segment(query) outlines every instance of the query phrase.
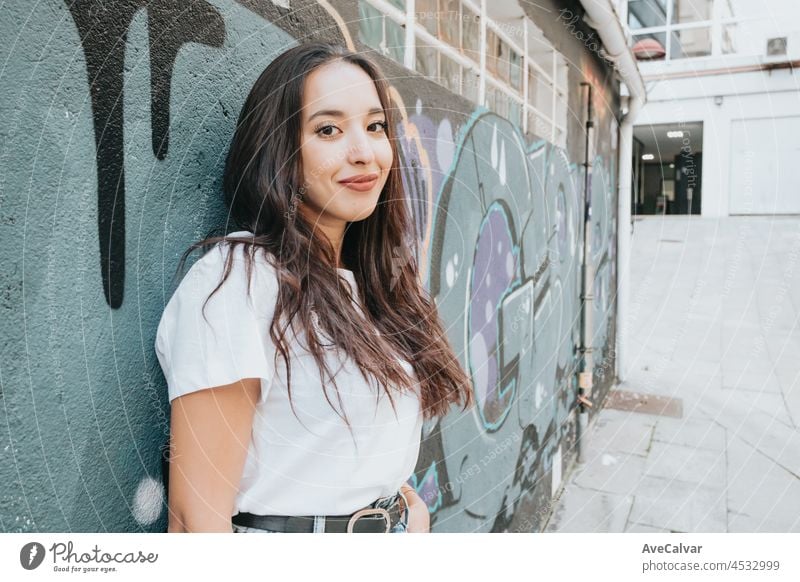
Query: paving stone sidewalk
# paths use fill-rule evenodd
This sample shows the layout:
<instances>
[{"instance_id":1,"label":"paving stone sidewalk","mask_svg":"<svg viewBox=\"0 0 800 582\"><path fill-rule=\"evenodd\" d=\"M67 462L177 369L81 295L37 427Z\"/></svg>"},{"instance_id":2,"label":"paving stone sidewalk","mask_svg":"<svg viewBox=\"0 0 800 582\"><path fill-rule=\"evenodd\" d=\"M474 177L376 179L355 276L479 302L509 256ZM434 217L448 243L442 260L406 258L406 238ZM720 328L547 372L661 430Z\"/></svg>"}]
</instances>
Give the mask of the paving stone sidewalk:
<instances>
[{"instance_id":1,"label":"paving stone sidewalk","mask_svg":"<svg viewBox=\"0 0 800 582\"><path fill-rule=\"evenodd\" d=\"M694 217L652 217L635 221L631 271L631 311L630 372L617 390L677 399L682 409L681 418L606 408L599 412L586 435L586 462L573 466L545 530L553 532L800 532L800 263L800 217L733 217L717 219Z\"/></svg>"}]
</instances>

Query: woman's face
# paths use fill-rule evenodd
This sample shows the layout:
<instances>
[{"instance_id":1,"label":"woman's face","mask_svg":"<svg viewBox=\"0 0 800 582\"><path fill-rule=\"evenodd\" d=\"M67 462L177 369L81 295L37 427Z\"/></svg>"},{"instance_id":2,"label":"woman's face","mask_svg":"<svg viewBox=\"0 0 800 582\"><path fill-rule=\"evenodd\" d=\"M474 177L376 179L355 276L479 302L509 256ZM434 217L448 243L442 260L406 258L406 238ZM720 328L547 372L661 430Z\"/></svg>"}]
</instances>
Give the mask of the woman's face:
<instances>
[{"instance_id":1,"label":"woman's face","mask_svg":"<svg viewBox=\"0 0 800 582\"><path fill-rule=\"evenodd\" d=\"M301 152L304 175L304 191L299 202L299 209L314 228L321 228L333 241L340 237L347 223L363 220L371 215L375 208L393 162L393 153L385 130L387 121L373 81L365 71L356 65L336 61L315 69L305 80L302 109Z\"/></svg>"}]
</instances>

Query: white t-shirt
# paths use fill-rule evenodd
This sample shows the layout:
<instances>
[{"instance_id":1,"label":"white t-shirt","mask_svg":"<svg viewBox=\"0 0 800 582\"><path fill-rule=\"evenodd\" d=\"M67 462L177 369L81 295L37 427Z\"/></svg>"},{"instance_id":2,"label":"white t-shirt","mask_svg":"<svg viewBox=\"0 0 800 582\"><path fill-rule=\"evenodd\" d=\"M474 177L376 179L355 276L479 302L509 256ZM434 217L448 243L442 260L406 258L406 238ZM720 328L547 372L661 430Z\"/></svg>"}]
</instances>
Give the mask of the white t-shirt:
<instances>
[{"instance_id":1,"label":"white t-shirt","mask_svg":"<svg viewBox=\"0 0 800 582\"><path fill-rule=\"evenodd\" d=\"M281 356L273 360L277 350L268 333L278 294L277 274L261 253L256 253L248 298L243 245L236 245L230 276L206 305L204 318L200 308L220 281L230 246L221 243L193 264L166 306L157 331L156 352L167 381L170 402L180 396L206 388L229 384L244 378L261 378L261 394L255 410L251 440L233 513L244 512L265 515L338 515L351 513L380 497L393 494L412 474L418 458L423 417L419 397L419 384L412 392L393 392L397 414L376 380L364 381L353 360L332 346L326 356L330 370L336 373L337 384L353 435L325 398L316 362L305 348L302 332L290 340L291 330L287 334L290 355L292 403L301 423L292 412L287 394L285 365ZM352 271L338 269L353 289L355 301L361 301ZM327 388L330 401L340 407L333 385ZM408 361L400 364L416 378ZM251 235L243 231L229 236Z\"/></svg>"}]
</instances>

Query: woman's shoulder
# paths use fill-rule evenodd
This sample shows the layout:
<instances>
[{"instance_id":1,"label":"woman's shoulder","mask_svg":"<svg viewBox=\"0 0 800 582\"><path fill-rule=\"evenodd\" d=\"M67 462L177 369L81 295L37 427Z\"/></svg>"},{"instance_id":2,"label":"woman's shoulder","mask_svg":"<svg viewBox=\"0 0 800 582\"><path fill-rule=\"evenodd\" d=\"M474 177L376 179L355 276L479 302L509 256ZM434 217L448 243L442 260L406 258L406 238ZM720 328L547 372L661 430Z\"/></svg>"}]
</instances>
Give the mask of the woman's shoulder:
<instances>
[{"instance_id":1,"label":"woman's shoulder","mask_svg":"<svg viewBox=\"0 0 800 582\"><path fill-rule=\"evenodd\" d=\"M272 306L278 292L278 282L272 256L263 249L244 243L236 242L236 239L245 239L252 236L251 232L241 231L226 235L226 239L217 243L197 260L188 270L178 286L173 296L173 300L197 299L226 302L230 299L246 299L256 306Z\"/></svg>"},{"instance_id":2,"label":"woman's shoulder","mask_svg":"<svg viewBox=\"0 0 800 582\"><path fill-rule=\"evenodd\" d=\"M227 234L224 240L217 243L197 260L187 273L187 278L191 273L195 277L200 277L220 280L227 268L228 261L230 260L230 276L238 277L247 274L248 258L251 262L253 278L268 279L275 279L274 256L264 249L247 243L247 239L253 236L251 232L243 231Z\"/></svg>"},{"instance_id":3,"label":"woman's shoulder","mask_svg":"<svg viewBox=\"0 0 800 582\"><path fill-rule=\"evenodd\" d=\"M256 248L252 255L252 262L247 261L252 245L238 244L225 240L215 245L197 260L187 272L165 307L156 332L155 349L169 386L170 401L179 396L198 389L229 384L240 378L271 378L271 363L266 359L267 331L277 303L278 287L274 270L261 250ZM238 232L228 237L237 238Z\"/></svg>"}]
</instances>

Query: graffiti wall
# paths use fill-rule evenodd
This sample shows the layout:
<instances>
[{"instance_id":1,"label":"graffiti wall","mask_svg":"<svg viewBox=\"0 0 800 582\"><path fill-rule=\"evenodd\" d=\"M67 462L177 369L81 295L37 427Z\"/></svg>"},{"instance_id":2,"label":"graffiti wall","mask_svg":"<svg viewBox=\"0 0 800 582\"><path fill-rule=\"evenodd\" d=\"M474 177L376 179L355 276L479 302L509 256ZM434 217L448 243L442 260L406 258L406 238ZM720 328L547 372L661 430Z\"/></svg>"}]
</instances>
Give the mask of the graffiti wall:
<instances>
[{"instance_id":1,"label":"graffiti wall","mask_svg":"<svg viewBox=\"0 0 800 582\"><path fill-rule=\"evenodd\" d=\"M156 324L177 282L173 278L179 256L189 245L224 224L225 212L219 192L224 157L238 112L254 79L275 56L304 39L324 39L367 50L358 37L358 2L239 0L117 0L24 2L15 0L0 7L0 61L0 238L2 357L0 361L0 530L5 531L163 531L167 525L160 450L169 433L167 392L153 349ZM613 378L616 211L616 86L598 59L556 21L553 2L549 10L531 8L530 14L570 62L570 107L567 148L559 148L382 57L376 57L394 82L392 92L403 114L397 128L402 143L403 177L415 223L425 281L447 325L449 337L472 381L477 407L424 425L422 454L412 481L432 513L432 531L539 531L574 452L581 315L581 266L587 196L590 201L591 260L595 270L592 339L595 350L595 400L599 403ZM579 83L592 83L595 125L587 158L584 146L585 98Z\"/></svg>"}]
</instances>

